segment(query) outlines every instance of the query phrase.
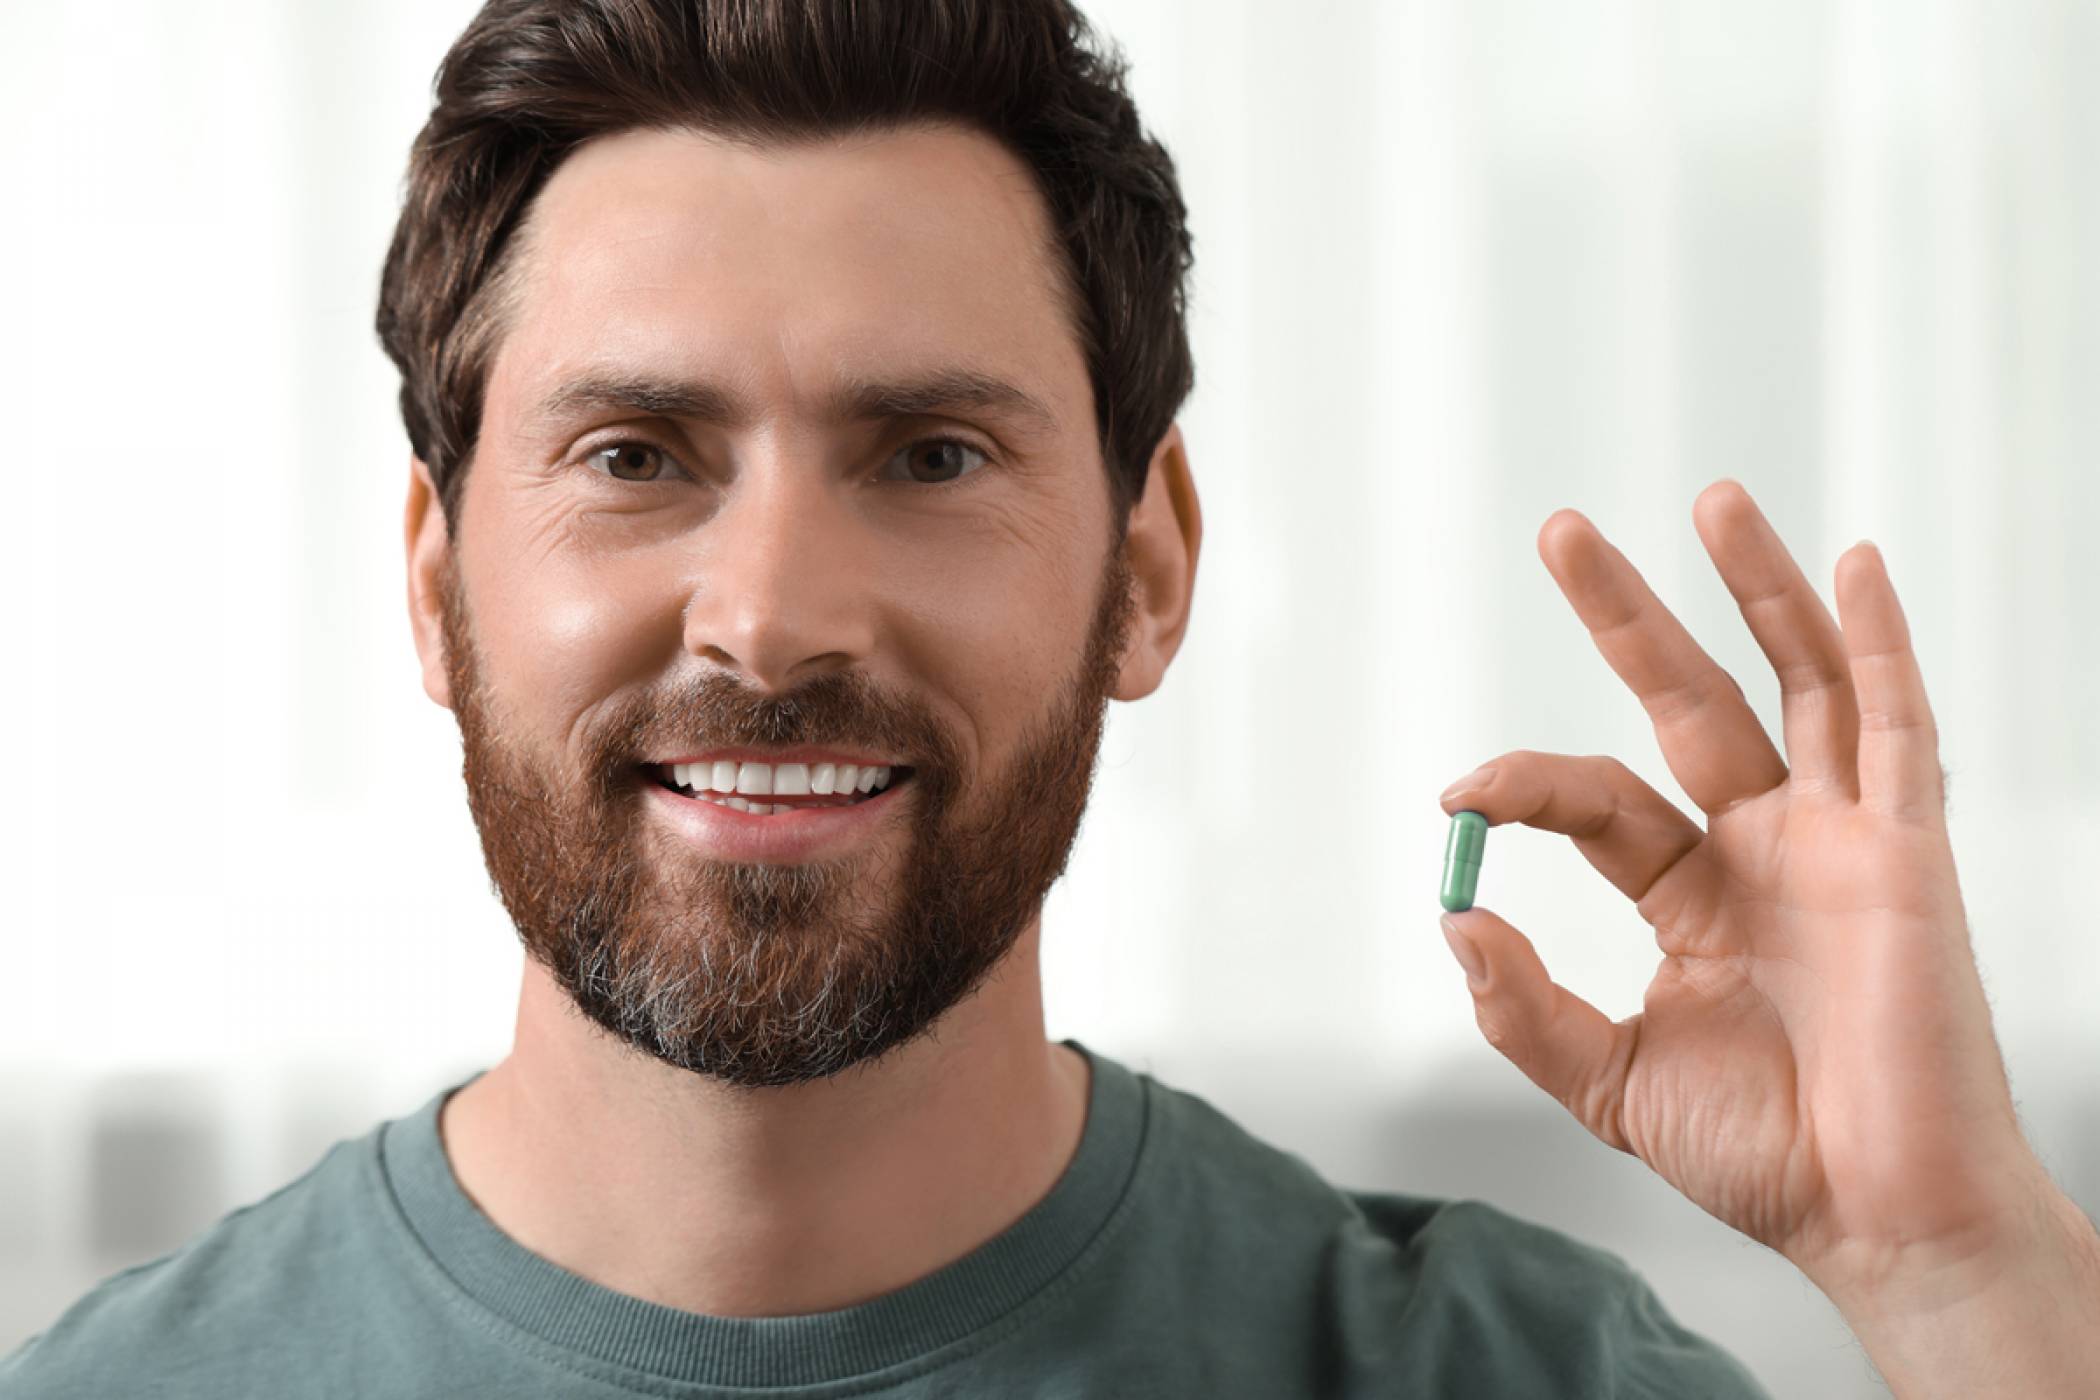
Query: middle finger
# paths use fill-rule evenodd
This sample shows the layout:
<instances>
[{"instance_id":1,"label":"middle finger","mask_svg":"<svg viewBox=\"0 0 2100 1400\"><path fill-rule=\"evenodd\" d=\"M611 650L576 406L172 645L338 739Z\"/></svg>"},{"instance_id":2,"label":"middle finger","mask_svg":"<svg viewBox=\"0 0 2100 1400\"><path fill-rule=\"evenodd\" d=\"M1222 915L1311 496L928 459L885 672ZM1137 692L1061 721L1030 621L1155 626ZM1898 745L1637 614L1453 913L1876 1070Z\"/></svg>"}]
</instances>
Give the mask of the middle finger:
<instances>
[{"instance_id":1,"label":"middle finger","mask_svg":"<svg viewBox=\"0 0 2100 1400\"><path fill-rule=\"evenodd\" d=\"M1820 787L1857 799L1859 708L1843 633L1777 533L1741 484L1726 478L1703 491L1694 504L1695 527L1756 640L1781 681L1786 758L1793 788Z\"/></svg>"},{"instance_id":2,"label":"middle finger","mask_svg":"<svg viewBox=\"0 0 2100 1400\"><path fill-rule=\"evenodd\" d=\"M1549 517L1538 535L1538 552L1611 668L1632 689L1651 719L1667 764L1692 801L1711 817L1786 782L1788 768L1739 688L1659 600L1635 568L1580 512L1566 507Z\"/></svg>"}]
</instances>

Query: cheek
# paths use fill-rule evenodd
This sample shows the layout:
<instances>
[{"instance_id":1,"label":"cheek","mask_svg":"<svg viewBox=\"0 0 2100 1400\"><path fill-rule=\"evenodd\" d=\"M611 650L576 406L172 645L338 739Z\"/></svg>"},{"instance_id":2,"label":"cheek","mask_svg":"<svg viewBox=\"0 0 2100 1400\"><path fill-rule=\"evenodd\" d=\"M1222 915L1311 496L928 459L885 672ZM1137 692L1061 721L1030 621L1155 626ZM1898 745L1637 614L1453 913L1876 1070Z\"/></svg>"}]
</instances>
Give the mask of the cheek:
<instances>
[{"instance_id":1,"label":"cheek","mask_svg":"<svg viewBox=\"0 0 2100 1400\"><path fill-rule=\"evenodd\" d=\"M1093 580L1081 577L1079 538L1018 526L992 526L968 541L919 561L910 615L915 618L923 661L916 662L933 684L985 728L980 740L1000 752L1017 737L1017 731L1040 715L1078 663L1091 610Z\"/></svg>"},{"instance_id":2,"label":"cheek","mask_svg":"<svg viewBox=\"0 0 2100 1400\"><path fill-rule=\"evenodd\" d=\"M658 630L643 623L656 600L647 592L641 571L601 561L593 564L559 551L516 555L495 565L483 595L490 600L476 621L489 666L509 699L535 731L552 734L568 733L575 718L646 671Z\"/></svg>"}]
</instances>

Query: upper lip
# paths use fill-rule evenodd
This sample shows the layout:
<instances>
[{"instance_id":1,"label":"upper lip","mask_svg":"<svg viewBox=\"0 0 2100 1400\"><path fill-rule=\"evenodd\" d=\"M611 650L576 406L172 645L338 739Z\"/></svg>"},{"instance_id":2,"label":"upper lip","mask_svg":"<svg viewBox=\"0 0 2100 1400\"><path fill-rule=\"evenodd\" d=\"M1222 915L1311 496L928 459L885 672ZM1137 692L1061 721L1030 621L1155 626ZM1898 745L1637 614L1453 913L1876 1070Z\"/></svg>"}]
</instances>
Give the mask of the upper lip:
<instances>
[{"instance_id":1,"label":"upper lip","mask_svg":"<svg viewBox=\"0 0 2100 1400\"><path fill-rule=\"evenodd\" d=\"M899 767L903 766L890 758L808 745L778 749L765 749L753 747L730 747L696 751L680 756L645 760L649 763L666 766L728 761L741 763L752 762L774 765L789 763L824 763Z\"/></svg>"}]
</instances>

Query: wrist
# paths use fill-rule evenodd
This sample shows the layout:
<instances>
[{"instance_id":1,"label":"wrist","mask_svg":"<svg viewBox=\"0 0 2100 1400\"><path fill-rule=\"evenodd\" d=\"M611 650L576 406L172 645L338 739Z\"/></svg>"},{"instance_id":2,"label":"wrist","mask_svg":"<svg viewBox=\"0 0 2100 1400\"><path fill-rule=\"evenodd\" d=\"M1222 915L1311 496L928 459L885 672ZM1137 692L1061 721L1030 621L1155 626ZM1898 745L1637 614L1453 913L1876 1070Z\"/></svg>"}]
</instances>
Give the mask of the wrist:
<instances>
[{"instance_id":1,"label":"wrist","mask_svg":"<svg viewBox=\"0 0 2100 1400\"><path fill-rule=\"evenodd\" d=\"M1963 1228L1919 1240L1870 1239L1858 1235L1842 1238L1810 1254L1789 1250L1782 1251L1852 1322L1867 1321L1889 1314L1908 1316L1937 1309L1989 1290L2046 1252L2076 1237L2065 1212L2084 1220L2025 1144L2019 1153L1986 1176L1998 1189L1968 1192Z\"/></svg>"},{"instance_id":2,"label":"wrist","mask_svg":"<svg viewBox=\"0 0 2100 1400\"><path fill-rule=\"evenodd\" d=\"M2044 1173L2041 1186L2005 1212L1995 1235L1955 1244L1834 1255L1808 1274L1834 1303L1895 1394L1909 1400L1942 1395L2011 1394L2040 1397L2085 1395L2100 1362L2100 1230Z\"/></svg>"}]
</instances>

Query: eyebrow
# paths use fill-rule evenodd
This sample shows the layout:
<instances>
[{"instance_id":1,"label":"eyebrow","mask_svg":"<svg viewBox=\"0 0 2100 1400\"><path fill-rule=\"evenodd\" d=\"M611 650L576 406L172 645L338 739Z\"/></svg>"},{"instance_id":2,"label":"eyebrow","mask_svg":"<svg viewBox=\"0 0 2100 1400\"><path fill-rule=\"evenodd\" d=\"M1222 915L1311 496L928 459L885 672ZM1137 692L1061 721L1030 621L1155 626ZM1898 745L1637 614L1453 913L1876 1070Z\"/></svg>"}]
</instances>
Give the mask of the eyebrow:
<instances>
[{"instance_id":1,"label":"eyebrow","mask_svg":"<svg viewBox=\"0 0 2100 1400\"><path fill-rule=\"evenodd\" d=\"M1048 434L1057 430L1058 418L1041 400L1006 380L968 367L947 367L894 380L853 379L836 386L824 407L830 423L858 422L976 410L1001 416L1026 429ZM558 385L542 399L529 424L529 431L544 432L587 412L614 409L714 424L734 430L748 427L759 415L732 387L714 380L691 380L652 373L600 369L586 371Z\"/></svg>"}]
</instances>

